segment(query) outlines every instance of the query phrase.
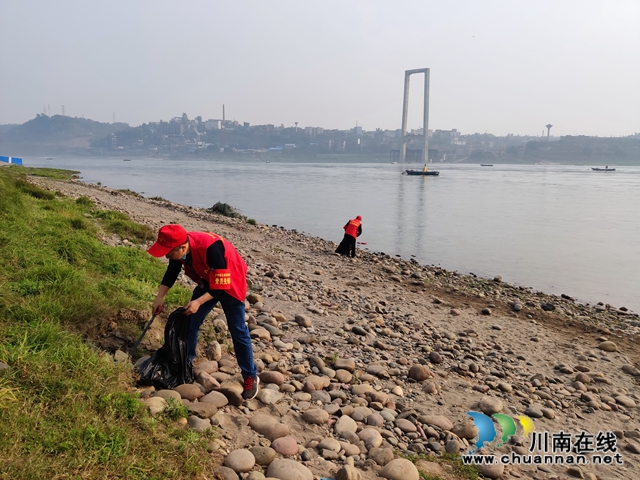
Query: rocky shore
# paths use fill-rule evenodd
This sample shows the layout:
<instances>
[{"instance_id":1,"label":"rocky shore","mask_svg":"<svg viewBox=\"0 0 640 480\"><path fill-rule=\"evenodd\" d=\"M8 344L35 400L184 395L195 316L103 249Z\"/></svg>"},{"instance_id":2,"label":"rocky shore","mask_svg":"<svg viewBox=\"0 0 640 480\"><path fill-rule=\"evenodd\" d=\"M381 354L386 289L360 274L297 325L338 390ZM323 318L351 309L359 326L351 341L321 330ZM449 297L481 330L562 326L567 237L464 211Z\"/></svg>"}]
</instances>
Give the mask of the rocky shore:
<instances>
[{"instance_id":1,"label":"rocky shore","mask_svg":"<svg viewBox=\"0 0 640 480\"><path fill-rule=\"evenodd\" d=\"M467 412L504 413L514 418L524 414L533 420L536 432L612 433L623 465L484 465L477 468L486 478L640 478L640 424L637 420L640 317L621 307L579 304L568 296L558 297L503 283L498 275L492 279L469 276L379 253L362 252L353 260L334 255L335 243L274 226L256 225L176 204L75 181L64 182L32 176L31 182L72 197L87 196L100 208L120 211L154 229L173 221L190 230L208 230L223 235L234 243L249 265L247 311L262 388L256 400L242 401L238 366L226 347L226 326L222 310L215 309L200 331L215 331L215 337L202 335L195 369L197 384L180 386L170 391L138 390L152 413L161 412L170 398L184 402L192 414L183 426L199 430L217 427L220 435L209 446L218 476L225 480L275 478L282 480L311 480L315 478L417 480L420 472L444 479L461 478L450 462L436 461L446 454L467 454L479 432ZM495 453L528 454L532 438L519 429ZM159 322L146 338L147 347L158 347L163 332ZM107 244L144 248L121 238L104 238ZM120 351L115 358L127 361Z\"/></svg>"}]
</instances>

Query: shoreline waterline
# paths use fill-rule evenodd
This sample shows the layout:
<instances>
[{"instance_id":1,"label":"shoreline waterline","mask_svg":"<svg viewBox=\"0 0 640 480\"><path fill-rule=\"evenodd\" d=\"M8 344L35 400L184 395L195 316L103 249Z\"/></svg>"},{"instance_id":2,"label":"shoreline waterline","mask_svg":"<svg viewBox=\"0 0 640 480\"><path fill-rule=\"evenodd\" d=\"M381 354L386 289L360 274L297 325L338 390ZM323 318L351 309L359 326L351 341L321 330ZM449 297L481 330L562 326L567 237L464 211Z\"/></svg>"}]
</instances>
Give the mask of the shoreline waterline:
<instances>
[{"instance_id":1,"label":"shoreline waterline","mask_svg":"<svg viewBox=\"0 0 640 480\"><path fill-rule=\"evenodd\" d=\"M499 301L513 304L518 302L518 296L522 296L521 306L551 311L563 312L584 320L592 316L594 321L600 320L625 324L640 317L634 310L602 303L596 304L585 302L567 295L559 295L504 281L500 276L490 277L479 275L462 273L432 264L422 264L413 259L408 259L398 255L393 256L383 252L373 252L359 250L359 255L368 259L386 259L401 265L421 268L425 273L424 277L418 279L406 278L407 282L418 288L423 282L436 287L476 297L490 304L493 297L488 297L484 290L500 297ZM282 226L264 224L259 221L256 226L234 218L209 213L204 209L176 203L165 199L159 200L145 197L136 192L125 193L121 190L77 180L63 182L83 189L103 192L111 196L120 196L128 201L162 207L182 212L190 216L205 218L214 217L218 222L227 221L233 224L240 224L240 229L249 228L263 229L266 236L273 232L278 232L296 236L310 242L320 244L325 254L332 254L338 243ZM50 180L37 177L30 177L33 182L50 189ZM540 305L551 303L557 308L548 310ZM126 208L120 210L124 213L129 213ZM508 300L509 294L514 297L512 301ZM156 220L157 226L161 223ZM508 292L503 294L502 289Z\"/></svg>"},{"instance_id":2,"label":"shoreline waterline","mask_svg":"<svg viewBox=\"0 0 640 480\"><path fill-rule=\"evenodd\" d=\"M640 167L630 167L605 178L585 167L573 166L498 165L490 170L477 165L437 164L441 177L421 178L400 175L401 165L370 163L347 164L309 163L209 162L202 160L93 161L78 159L53 161L58 166L81 171L83 181L140 192L147 197L161 196L174 202L195 207L209 207L218 202L232 205L248 217L338 242L342 237L342 224L357 215L363 215L363 239L370 251L379 251L464 273L472 273L491 278L499 274L508 282L559 295L564 294L592 304L599 302L640 311L640 270L634 267L634 258L640 263L640 226L633 205L640 205Z\"/></svg>"}]
</instances>

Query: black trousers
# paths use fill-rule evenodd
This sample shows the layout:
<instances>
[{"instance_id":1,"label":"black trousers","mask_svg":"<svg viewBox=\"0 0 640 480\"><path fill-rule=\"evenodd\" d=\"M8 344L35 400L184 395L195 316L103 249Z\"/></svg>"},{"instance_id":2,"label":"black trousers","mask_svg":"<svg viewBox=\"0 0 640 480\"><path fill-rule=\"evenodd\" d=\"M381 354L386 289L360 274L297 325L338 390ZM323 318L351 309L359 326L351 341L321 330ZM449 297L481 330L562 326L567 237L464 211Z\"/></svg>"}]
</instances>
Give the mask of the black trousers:
<instances>
[{"instance_id":1,"label":"black trousers","mask_svg":"<svg viewBox=\"0 0 640 480\"><path fill-rule=\"evenodd\" d=\"M345 234L341 242L337 248L335 253L352 257L356 257L356 238L352 237L351 235Z\"/></svg>"}]
</instances>

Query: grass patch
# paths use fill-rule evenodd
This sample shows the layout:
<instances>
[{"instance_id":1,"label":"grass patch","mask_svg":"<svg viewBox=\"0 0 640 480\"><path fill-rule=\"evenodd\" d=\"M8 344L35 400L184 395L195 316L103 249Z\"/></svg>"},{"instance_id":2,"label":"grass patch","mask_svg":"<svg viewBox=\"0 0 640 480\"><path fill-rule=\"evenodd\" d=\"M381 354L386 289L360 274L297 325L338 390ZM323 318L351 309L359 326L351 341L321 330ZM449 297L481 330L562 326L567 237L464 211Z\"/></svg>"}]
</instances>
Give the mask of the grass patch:
<instances>
[{"instance_id":1,"label":"grass patch","mask_svg":"<svg viewBox=\"0 0 640 480\"><path fill-rule=\"evenodd\" d=\"M45 190L22 179L16 179L14 185L22 192L30 195L35 198L47 200L53 200L56 196L55 194L49 191Z\"/></svg>"},{"instance_id":2,"label":"grass patch","mask_svg":"<svg viewBox=\"0 0 640 480\"><path fill-rule=\"evenodd\" d=\"M77 176L81 172L77 171L48 168L40 168L20 166L12 166L13 173L20 175L30 175L61 180L68 180Z\"/></svg>"},{"instance_id":3,"label":"grass patch","mask_svg":"<svg viewBox=\"0 0 640 480\"><path fill-rule=\"evenodd\" d=\"M451 473L464 480L479 480L479 475L477 469L472 465L464 465L460 456L452 453L444 453L438 456L421 454L412 455L408 456L396 451L398 455L409 460L413 463L415 463L420 460L442 464L445 464L451 467ZM440 477L426 474L426 473L419 470L420 477L426 480L436 480Z\"/></svg>"},{"instance_id":4,"label":"grass patch","mask_svg":"<svg viewBox=\"0 0 640 480\"><path fill-rule=\"evenodd\" d=\"M93 201L87 197L86 196L82 196L76 199L76 204L89 208L93 208L95 206Z\"/></svg>"},{"instance_id":5,"label":"grass patch","mask_svg":"<svg viewBox=\"0 0 640 480\"><path fill-rule=\"evenodd\" d=\"M138 224L130 220L128 216L120 212L107 210L92 211L93 216L102 220L102 226L105 231L116 234L123 238L138 242L143 242L153 240L156 238L155 232L147 226Z\"/></svg>"},{"instance_id":6,"label":"grass patch","mask_svg":"<svg viewBox=\"0 0 640 480\"><path fill-rule=\"evenodd\" d=\"M125 194L131 196L139 198L143 198L144 197L140 194L136 192L129 189L118 189L117 191Z\"/></svg>"},{"instance_id":7,"label":"grass patch","mask_svg":"<svg viewBox=\"0 0 640 480\"><path fill-rule=\"evenodd\" d=\"M176 420L180 418L187 418L189 413L188 409L183 403L172 398L169 398L167 401L168 405L164 411L164 415L171 420Z\"/></svg>"},{"instance_id":8,"label":"grass patch","mask_svg":"<svg viewBox=\"0 0 640 480\"><path fill-rule=\"evenodd\" d=\"M10 366L0 374L0 478L23 479L47 478L146 479L181 479L210 477L213 467L205 445L215 432L199 433L178 428L173 419L186 415L181 405L174 405L165 416L151 417L131 388L134 378L130 365L115 364L108 355L90 346L77 331L87 334L122 308L148 309L165 268L160 262L137 248L105 246L98 238L101 229L111 222L123 222L115 225L136 225L120 214L98 212L89 202L41 195L26 186L25 172L19 169L0 169L0 310L0 360ZM176 284L166 298L170 308L187 302L191 291Z\"/></svg>"}]
</instances>

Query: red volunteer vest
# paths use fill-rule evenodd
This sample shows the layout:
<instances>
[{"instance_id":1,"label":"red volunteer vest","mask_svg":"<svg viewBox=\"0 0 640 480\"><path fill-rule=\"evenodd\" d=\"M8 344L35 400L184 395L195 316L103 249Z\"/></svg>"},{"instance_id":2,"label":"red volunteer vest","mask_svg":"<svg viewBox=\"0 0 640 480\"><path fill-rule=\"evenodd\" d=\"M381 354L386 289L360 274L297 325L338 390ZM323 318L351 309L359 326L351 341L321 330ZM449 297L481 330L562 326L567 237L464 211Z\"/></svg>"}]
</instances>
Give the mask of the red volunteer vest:
<instances>
[{"instance_id":1,"label":"red volunteer vest","mask_svg":"<svg viewBox=\"0 0 640 480\"><path fill-rule=\"evenodd\" d=\"M247 265L231 243L222 237L212 233L204 232L188 232L192 265L188 266L182 261L187 276L197 283L203 280L208 281L210 290L222 290L240 301L245 301L247 289L246 277ZM216 241L222 241L224 246L227 269L210 269L206 262L206 249Z\"/></svg>"},{"instance_id":2,"label":"red volunteer vest","mask_svg":"<svg viewBox=\"0 0 640 480\"><path fill-rule=\"evenodd\" d=\"M345 227L345 233L355 238L357 238L357 236L358 230L361 224L360 220L355 219L351 219Z\"/></svg>"}]
</instances>

